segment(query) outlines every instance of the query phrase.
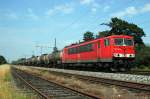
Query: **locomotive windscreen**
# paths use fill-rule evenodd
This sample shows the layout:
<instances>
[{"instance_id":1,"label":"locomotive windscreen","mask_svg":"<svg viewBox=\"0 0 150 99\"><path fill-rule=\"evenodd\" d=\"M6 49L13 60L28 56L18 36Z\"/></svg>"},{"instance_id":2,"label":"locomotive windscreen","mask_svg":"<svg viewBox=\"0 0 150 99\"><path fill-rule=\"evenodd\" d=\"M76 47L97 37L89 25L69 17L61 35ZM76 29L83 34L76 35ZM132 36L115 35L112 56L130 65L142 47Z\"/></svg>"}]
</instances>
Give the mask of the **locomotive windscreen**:
<instances>
[{"instance_id":1,"label":"locomotive windscreen","mask_svg":"<svg viewBox=\"0 0 150 99\"><path fill-rule=\"evenodd\" d=\"M133 40L131 39L124 38L126 39L121 38L117 38L114 40L115 44L115 45L122 46L132 46L133 44Z\"/></svg>"}]
</instances>

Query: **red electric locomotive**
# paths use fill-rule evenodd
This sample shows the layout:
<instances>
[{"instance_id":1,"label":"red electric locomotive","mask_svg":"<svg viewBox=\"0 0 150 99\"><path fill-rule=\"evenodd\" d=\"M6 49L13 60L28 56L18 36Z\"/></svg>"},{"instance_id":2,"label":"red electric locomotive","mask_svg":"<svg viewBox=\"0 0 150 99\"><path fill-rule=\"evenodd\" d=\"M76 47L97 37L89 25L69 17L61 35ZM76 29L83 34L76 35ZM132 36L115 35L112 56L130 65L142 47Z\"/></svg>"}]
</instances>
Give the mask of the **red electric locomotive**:
<instances>
[{"instance_id":1,"label":"red electric locomotive","mask_svg":"<svg viewBox=\"0 0 150 99\"><path fill-rule=\"evenodd\" d=\"M100 66L98 67L108 68L112 70L119 70L123 71L131 68L131 64L134 60L135 56L134 44L133 37L125 35L112 35L114 36L110 36L102 38L96 39L78 44L68 46L63 49L61 59L62 57L62 63L65 64L77 64L75 63L84 64L96 64L93 66Z\"/></svg>"}]
</instances>

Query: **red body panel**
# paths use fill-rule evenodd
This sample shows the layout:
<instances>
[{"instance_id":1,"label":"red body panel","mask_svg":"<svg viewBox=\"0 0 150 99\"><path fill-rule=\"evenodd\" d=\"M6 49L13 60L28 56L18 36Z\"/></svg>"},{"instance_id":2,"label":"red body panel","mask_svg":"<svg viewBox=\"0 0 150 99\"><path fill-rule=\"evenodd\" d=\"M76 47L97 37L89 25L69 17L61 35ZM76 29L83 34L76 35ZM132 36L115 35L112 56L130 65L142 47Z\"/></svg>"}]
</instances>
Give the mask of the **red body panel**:
<instances>
[{"instance_id":1,"label":"red body panel","mask_svg":"<svg viewBox=\"0 0 150 99\"><path fill-rule=\"evenodd\" d=\"M123 38L134 39L130 36L120 35L113 35L115 36L110 36L106 37L93 40L79 44L73 45L66 47L63 49L62 58L62 62L65 63L74 63L95 62L112 62L114 57L114 54L119 54L124 55L124 58L129 58L127 57L131 54L135 55L134 46L135 45L129 46L116 46L114 43L114 39L117 38ZM90 51L84 52L80 52L78 47L83 46L88 44L92 44L92 50ZM70 48L76 48L77 52L78 53L69 54L68 51ZM109 43L106 47L105 41L106 39L109 40ZM100 43L100 47L99 45Z\"/></svg>"}]
</instances>

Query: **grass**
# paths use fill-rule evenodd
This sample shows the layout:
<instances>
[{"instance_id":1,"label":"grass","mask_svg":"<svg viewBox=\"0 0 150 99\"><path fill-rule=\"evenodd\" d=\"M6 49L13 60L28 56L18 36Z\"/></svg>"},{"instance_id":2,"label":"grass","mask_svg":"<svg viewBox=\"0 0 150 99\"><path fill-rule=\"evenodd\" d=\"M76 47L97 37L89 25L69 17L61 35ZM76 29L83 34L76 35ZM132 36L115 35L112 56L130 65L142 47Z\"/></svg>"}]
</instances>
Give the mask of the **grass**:
<instances>
[{"instance_id":1,"label":"grass","mask_svg":"<svg viewBox=\"0 0 150 99\"><path fill-rule=\"evenodd\" d=\"M150 66L141 65L141 67L140 65L137 69L137 67L132 69L134 71L145 71L150 72Z\"/></svg>"},{"instance_id":2,"label":"grass","mask_svg":"<svg viewBox=\"0 0 150 99\"><path fill-rule=\"evenodd\" d=\"M18 90L14 85L12 81L13 80L11 75L10 72L10 65L0 65L0 99L36 99L30 95L30 96L24 93L22 93L18 91L16 90Z\"/></svg>"}]
</instances>

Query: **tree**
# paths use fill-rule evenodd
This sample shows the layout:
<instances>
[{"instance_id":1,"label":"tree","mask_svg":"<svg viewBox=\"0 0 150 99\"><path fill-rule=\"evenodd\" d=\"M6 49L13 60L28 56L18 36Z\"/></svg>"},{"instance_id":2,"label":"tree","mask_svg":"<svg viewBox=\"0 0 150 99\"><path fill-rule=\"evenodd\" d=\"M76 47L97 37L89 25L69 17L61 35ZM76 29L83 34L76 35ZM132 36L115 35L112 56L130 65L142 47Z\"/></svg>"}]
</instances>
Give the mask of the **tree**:
<instances>
[{"instance_id":1,"label":"tree","mask_svg":"<svg viewBox=\"0 0 150 99\"><path fill-rule=\"evenodd\" d=\"M89 31L88 31L84 33L83 41L84 39L84 41L88 41L94 39L93 33Z\"/></svg>"},{"instance_id":2,"label":"tree","mask_svg":"<svg viewBox=\"0 0 150 99\"><path fill-rule=\"evenodd\" d=\"M115 17L116 18L112 18L111 21L112 22L107 23L103 23L100 25L106 25L110 27L112 29L109 31L109 35L114 35L112 34L119 35L123 34L126 35L130 35L134 37L135 44L142 44L143 45L144 44L142 38L144 35L145 37L145 34L142 28L139 27L135 24L126 22L126 21L120 19Z\"/></svg>"},{"instance_id":3,"label":"tree","mask_svg":"<svg viewBox=\"0 0 150 99\"><path fill-rule=\"evenodd\" d=\"M96 35L96 38L100 38L108 36L109 31L107 29L106 31L98 32L98 35Z\"/></svg>"},{"instance_id":4,"label":"tree","mask_svg":"<svg viewBox=\"0 0 150 99\"><path fill-rule=\"evenodd\" d=\"M0 56L0 64L4 64L7 63L6 59L2 56Z\"/></svg>"},{"instance_id":5,"label":"tree","mask_svg":"<svg viewBox=\"0 0 150 99\"><path fill-rule=\"evenodd\" d=\"M142 66L146 66L150 68L150 60L149 62L150 58L150 46L148 45L144 45L146 46L140 46L136 47L136 56L135 63L137 64L134 64L138 67Z\"/></svg>"}]
</instances>

